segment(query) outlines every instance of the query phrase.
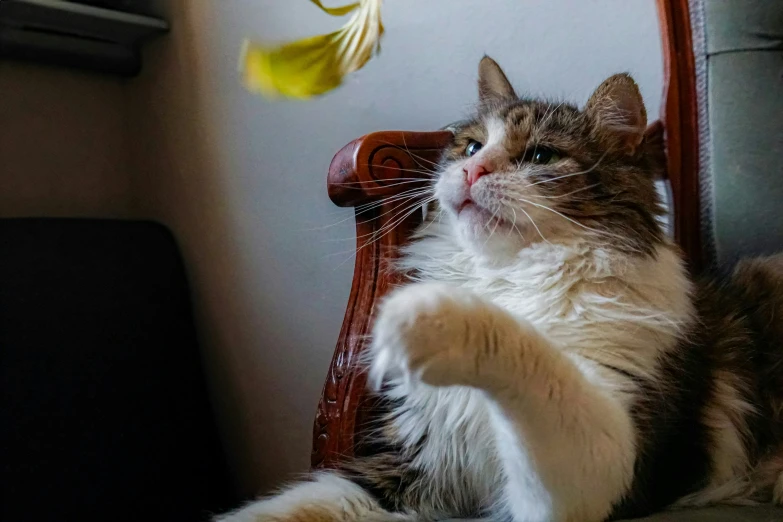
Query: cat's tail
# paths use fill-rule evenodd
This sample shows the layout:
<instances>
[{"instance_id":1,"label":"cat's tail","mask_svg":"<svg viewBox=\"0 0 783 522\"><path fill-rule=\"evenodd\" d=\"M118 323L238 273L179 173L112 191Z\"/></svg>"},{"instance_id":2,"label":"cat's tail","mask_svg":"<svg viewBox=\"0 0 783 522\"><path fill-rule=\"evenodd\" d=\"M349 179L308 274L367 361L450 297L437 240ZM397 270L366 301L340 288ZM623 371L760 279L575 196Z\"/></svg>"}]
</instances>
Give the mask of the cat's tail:
<instances>
[{"instance_id":1,"label":"cat's tail","mask_svg":"<svg viewBox=\"0 0 783 522\"><path fill-rule=\"evenodd\" d=\"M358 485L336 472L322 472L313 475L310 480L297 483L283 490L277 495L250 503L235 511L215 518L213 522L412 522L416 516L390 512L382 508L375 498Z\"/></svg>"}]
</instances>

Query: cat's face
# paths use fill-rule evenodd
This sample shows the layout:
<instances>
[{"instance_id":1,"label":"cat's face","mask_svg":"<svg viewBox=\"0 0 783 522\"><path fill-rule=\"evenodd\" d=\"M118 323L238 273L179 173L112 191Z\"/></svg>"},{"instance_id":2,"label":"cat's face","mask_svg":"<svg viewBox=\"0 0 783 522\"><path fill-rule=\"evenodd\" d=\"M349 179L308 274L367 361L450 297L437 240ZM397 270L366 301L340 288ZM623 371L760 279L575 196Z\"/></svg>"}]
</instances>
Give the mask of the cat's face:
<instances>
[{"instance_id":1,"label":"cat's face","mask_svg":"<svg viewBox=\"0 0 783 522\"><path fill-rule=\"evenodd\" d=\"M657 167L646 152L644 141L646 114L638 88L628 75L615 75L601 85L582 111L571 105L519 99L498 65L488 57L481 61L479 82L480 102L477 117L460 126L444 156L440 175L435 186L435 194L459 238L468 246L488 254L514 254L534 242L588 239L634 252L650 253L663 236L655 217L661 212L653 178Z\"/></svg>"}]
</instances>

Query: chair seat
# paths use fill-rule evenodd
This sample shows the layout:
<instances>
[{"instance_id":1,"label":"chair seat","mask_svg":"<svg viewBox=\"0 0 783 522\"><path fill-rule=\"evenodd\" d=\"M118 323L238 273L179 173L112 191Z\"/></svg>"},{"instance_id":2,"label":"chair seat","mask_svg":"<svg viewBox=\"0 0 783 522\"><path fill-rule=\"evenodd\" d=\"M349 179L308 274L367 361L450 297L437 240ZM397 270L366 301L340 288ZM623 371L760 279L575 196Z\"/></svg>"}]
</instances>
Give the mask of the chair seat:
<instances>
[{"instance_id":1,"label":"chair seat","mask_svg":"<svg viewBox=\"0 0 783 522\"><path fill-rule=\"evenodd\" d=\"M783 521L783 508L771 506L761 506L757 507L716 507L694 510L671 511L636 520L633 522L779 522Z\"/></svg>"},{"instance_id":2,"label":"chair seat","mask_svg":"<svg viewBox=\"0 0 783 522\"><path fill-rule=\"evenodd\" d=\"M783 521L783 508L771 506L761 506L757 507L715 507L702 509L673 511L666 512L639 519L628 520L616 522L779 522ZM451 519L443 522L485 522L487 519Z\"/></svg>"}]
</instances>

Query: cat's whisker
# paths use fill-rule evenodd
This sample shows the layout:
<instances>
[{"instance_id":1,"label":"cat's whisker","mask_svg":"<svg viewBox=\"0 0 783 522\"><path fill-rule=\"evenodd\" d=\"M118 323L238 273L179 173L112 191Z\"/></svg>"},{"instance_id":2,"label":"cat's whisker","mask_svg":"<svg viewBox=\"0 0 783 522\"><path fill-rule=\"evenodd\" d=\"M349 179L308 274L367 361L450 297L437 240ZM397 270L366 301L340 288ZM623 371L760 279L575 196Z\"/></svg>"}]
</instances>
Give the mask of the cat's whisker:
<instances>
[{"instance_id":1,"label":"cat's whisker","mask_svg":"<svg viewBox=\"0 0 783 522\"><path fill-rule=\"evenodd\" d=\"M492 232L490 234L490 238L493 236L500 224L500 222L502 218L498 217L496 220L495 225L493 228ZM502 209L501 208L498 204L498 211ZM496 213L497 215L497 210Z\"/></svg>"},{"instance_id":2,"label":"cat's whisker","mask_svg":"<svg viewBox=\"0 0 783 522\"><path fill-rule=\"evenodd\" d=\"M394 183L382 184L383 187L390 187L402 185L411 183L420 182L426 182L431 181L426 178L395 178ZM332 183L332 185L339 186L344 186L349 187L357 185L359 186L368 185L382 185L376 180L361 180L361 181L337 183Z\"/></svg>"},{"instance_id":3,"label":"cat's whisker","mask_svg":"<svg viewBox=\"0 0 783 522\"><path fill-rule=\"evenodd\" d=\"M355 212L351 215L334 223L327 225L305 229L307 231L315 231L324 230L344 222L358 217L386 204L393 203L400 200L414 200L431 194L431 189L426 189L419 192L412 192L402 193L363 205L355 207ZM371 218L366 220L357 220L357 224L363 224L371 221L375 218ZM352 239L352 238L337 239L341 241Z\"/></svg>"},{"instance_id":4,"label":"cat's whisker","mask_svg":"<svg viewBox=\"0 0 783 522\"><path fill-rule=\"evenodd\" d=\"M387 215L395 211L401 207L405 206L410 203L421 206L424 202L418 198L407 198L401 203L393 208L374 217L365 221L357 221L357 223L365 224L374 221L379 218L383 216Z\"/></svg>"},{"instance_id":5,"label":"cat's whisker","mask_svg":"<svg viewBox=\"0 0 783 522\"><path fill-rule=\"evenodd\" d=\"M485 225L485 229L488 229L489 224L494 220L498 212L502 208L498 204L491 217ZM485 247L494 234L499 224L499 220L497 220L494 228L490 232L487 238L484 243Z\"/></svg>"},{"instance_id":6,"label":"cat's whisker","mask_svg":"<svg viewBox=\"0 0 783 522\"><path fill-rule=\"evenodd\" d=\"M429 190L423 190L421 191L411 192L406 194L402 194L385 198L376 202L369 206L362 208L356 212L356 215L361 215L382 206L404 199L413 199L420 198L423 196L431 195L433 193Z\"/></svg>"},{"instance_id":7,"label":"cat's whisker","mask_svg":"<svg viewBox=\"0 0 783 522\"><path fill-rule=\"evenodd\" d=\"M545 183L549 183L570 177L580 175L587 174L595 170L600 164L605 157L608 152L604 152L604 154L597 160L595 164L586 170L581 171L567 174L553 178L538 181L528 185L529 187Z\"/></svg>"},{"instance_id":8,"label":"cat's whisker","mask_svg":"<svg viewBox=\"0 0 783 522\"><path fill-rule=\"evenodd\" d=\"M565 102L560 102L557 106L547 111L548 115L545 114L545 118L543 120L540 125L541 128L544 128L549 122L554 115L557 110L561 108L564 103Z\"/></svg>"},{"instance_id":9,"label":"cat's whisker","mask_svg":"<svg viewBox=\"0 0 783 522\"><path fill-rule=\"evenodd\" d=\"M440 209L438 213L438 217L437 217L439 225L441 222L442 218L444 214L444 210L442 209Z\"/></svg>"},{"instance_id":10,"label":"cat's whisker","mask_svg":"<svg viewBox=\"0 0 783 522\"><path fill-rule=\"evenodd\" d=\"M513 216L512 228L514 228L522 239L524 242L524 236L521 231L516 225L517 217L516 210L512 207L508 207L512 210Z\"/></svg>"},{"instance_id":11,"label":"cat's whisker","mask_svg":"<svg viewBox=\"0 0 783 522\"><path fill-rule=\"evenodd\" d=\"M600 185L596 183L585 187L580 188L568 193L555 196L534 195L532 194L528 196L534 198L550 200L559 199L566 197L572 196L574 194L588 190L596 187Z\"/></svg>"},{"instance_id":12,"label":"cat's whisker","mask_svg":"<svg viewBox=\"0 0 783 522\"><path fill-rule=\"evenodd\" d=\"M430 227L435 220L436 219L431 219L427 224L419 233L422 234ZM438 210L437 218L439 224L444 211L442 208Z\"/></svg>"},{"instance_id":13,"label":"cat's whisker","mask_svg":"<svg viewBox=\"0 0 783 522\"><path fill-rule=\"evenodd\" d=\"M545 237L541 231L536 223L527 211L520 207L520 211L524 213L535 229L544 242L545 242L551 245L550 241Z\"/></svg>"},{"instance_id":14,"label":"cat's whisker","mask_svg":"<svg viewBox=\"0 0 783 522\"><path fill-rule=\"evenodd\" d=\"M490 218L490 219L485 222L483 226L484 230L488 231L489 233L489 225L491 224L493 217L494 219L494 213Z\"/></svg>"},{"instance_id":15,"label":"cat's whisker","mask_svg":"<svg viewBox=\"0 0 783 522\"><path fill-rule=\"evenodd\" d=\"M374 220L397 210L400 208L405 206L412 202L414 205L418 205L423 196L429 195L429 192L425 192L420 194L415 194L392 198L385 200L376 207L396 202L402 200L402 203L383 213L365 220L356 220L356 224L364 224L373 222ZM373 210L375 207L360 211L355 212L353 216L348 217L336 223L312 229L310 230L322 230L351 219L352 218ZM354 236L349 238L339 238L325 239L326 242L354 240Z\"/></svg>"},{"instance_id":16,"label":"cat's whisker","mask_svg":"<svg viewBox=\"0 0 783 522\"><path fill-rule=\"evenodd\" d=\"M426 199L421 201L417 201L401 210L393 217L389 219L389 222L375 232L374 235L379 235L378 239L379 239L392 230L411 214L430 202L434 199Z\"/></svg>"},{"instance_id":17,"label":"cat's whisker","mask_svg":"<svg viewBox=\"0 0 783 522\"><path fill-rule=\"evenodd\" d=\"M431 169L424 167L420 169L393 166L387 167L379 167L378 165L374 165L368 163L358 166L371 167L375 169L396 170L402 172L420 174L430 177L433 175L437 174L440 170Z\"/></svg>"},{"instance_id":18,"label":"cat's whisker","mask_svg":"<svg viewBox=\"0 0 783 522\"><path fill-rule=\"evenodd\" d=\"M305 231L314 231L327 229L349 220L354 216L358 216L370 211L378 207L395 201L404 198L418 197L421 195L431 194L432 190L431 186L425 187L415 187L409 190L388 196L384 198L354 207L355 213L351 216L339 220L339 221L326 225L302 229ZM387 185L384 187L392 187L403 184L394 184L392 185ZM336 212L341 214L345 211L342 209ZM334 215L332 212L330 215Z\"/></svg>"},{"instance_id":19,"label":"cat's whisker","mask_svg":"<svg viewBox=\"0 0 783 522\"><path fill-rule=\"evenodd\" d=\"M411 215L417 211L422 206L434 200L434 198L424 201L419 205L414 205L412 208L408 206L409 210L400 212L403 216L397 216L383 227L370 235L378 235L356 249L352 256L351 256L339 264L338 268L352 257L356 257L363 249L377 242L390 233L400 224L406 220Z\"/></svg>"},{"instance_id":20,"label":"cat's whisker","mask_svg":"<svg viewBox=\"0 0 783 522\"><path fill-rule=\"evenodd\" d=\"M406 194L400 194L367 204L355 207L355 212L348 216L336 222L321 226L308 228L304 229L304 231L316 231L325 230L355 218L385 204L392 203L401 199L411 199L416 198L430 194L431 190L424 190L419 193L415 192ZM372 219L365 221L358 221L358 223L364 223ZM347 240L347 238L342 240Z\"/></svg>"},{"instance_id":21,"label":"cat's whisker","mask_svg":"<svg viewBox=\"0 0 783 522\"><path fill-rule=\"evenodd\" d=\"M303 231L308 232L320 231L325 230L338 225L347 221L354 219L355 214L350 214L349 216L336 222L321 226L303 229Z\"/></svg>"},{"instance_id":22,"label":"cat's whisker","mask_svg":"<svg viewBox=\"0 0 783 522\"><path fill-rule=\"evenodd\" d=\"M402 210L380 229L367 234L361 235L351 239L360 240L369 236L370 239L357 248L349 250L328 254L327 257L347 254L347 257L335 267L335 270L351 259L356 257L360 251L378 241L391 232L408 217L419 209L422 205L427 204L434 199L422 201L422 204L416 204L409 206Z\"/></svg>"},{"instance_id":23,"label":"cat's whisker","mask_svg":"<svg viewBox=\"0 0 783 522\"><path fill-rule=\"evenodd\" d=\"M426 161L428 163L436 167L439 167L439 164L437 163L422 157L415 154L408 148L407 144L404 133L402 136L405 149L408 153L414 160L414 161L418 160ZM417 162L418 165L418 161Z\"/></svg>"},{"instance_id":24,"label":"cat's whisker","mask_svg":"<svg viewBox=\"0 0 783 522\"><path fill-rule=\"evenodd\" d=\"M368 202L352 207L354 210L363 211L383 204L392 201L397 198L403 196L409 196L417 191L421 191L421 194L431 193L434 187L430 182L420 187L407 188L403 191L394 193L379 199L374 199ZM325 213L324 217L343 215L350 207L345 207L341 208L335 208ZM328 225L318 226L302 229L305 230L318 230L332 226L337 223ZM345 221L344 219L337 222L338 223ZM422 182L427 180L418 180Z\"/></svg>"},{"instance_id":25,"label":"cat's whisker","mask_svg":"<svg viewBox=\"0 0 783 522\"><path fill-rule=\"evenodd\" d=\"M403 151L407 153L414 161L421 166L424 166L418 163L419 161L423 161L431 165L436 168L440 167L439 163L427 159L421 156L416 154L409 149L403 134L403 147L398 144L390 142L380 142L393 147Z\"/></svg>"},{"instance_id":26,"label":"cat's whisker","mask_svg":"<svg viewBox=\"0 0 783 522\"><path fill-rule=\"evenodd\" d=\"M357 210L362 211L390 202L401 197L422 194L431 193L433 187L416 187L393 194L355 207Z\"/></svg>"},{"instance_id":27,"label":"cat's whisker","mask_svg":"<svg viewBox=\"0 0 783 522\"><path fill-rule=\"evenodd\" d=\"M434 196L423 200L417 200L408 205L404 203L395 207L394 211L403 206L405 207L394 216L383 226L378 230L373 232L373 233L360 236L360 238L365 237L368 235L373 236L380 234L383 235L398 225L400 221L399 217L404 214L406 215L401 219L403 219L413 212L434 200Z\"/></svg>"},{"instance_id":28,"label":"cat's whisker","mask_svg":"<svg viewBox=\"0 0 783 522\"><path fill-rule=\"evenodd\" d=\"M551 212L572 223L584 229L594 233L620 239L626 239L621 236L610 232L592 228L585 225L545 205L539 204L523 198L519 198L520 201Z\"/></svg>"},{"instance_id":29,"label":"cat's whisker","mask_svg":"<svg viewBox=\"0 0 783 522\"><path fill-rule=\"evenodd\" d=\"M398 212L380 229L367 234L364 234L356 237L358 240L369 236L371 237L383 231L401 215L411 209L415 209L427 203L424 203L432 200L428 199L421 200L417 199L412 201L407 199L390 210L379 215L378 217L384 216L394 212ZM369 223L375 220L371 219L360 223Z\"/></svg>"}]
</instances>

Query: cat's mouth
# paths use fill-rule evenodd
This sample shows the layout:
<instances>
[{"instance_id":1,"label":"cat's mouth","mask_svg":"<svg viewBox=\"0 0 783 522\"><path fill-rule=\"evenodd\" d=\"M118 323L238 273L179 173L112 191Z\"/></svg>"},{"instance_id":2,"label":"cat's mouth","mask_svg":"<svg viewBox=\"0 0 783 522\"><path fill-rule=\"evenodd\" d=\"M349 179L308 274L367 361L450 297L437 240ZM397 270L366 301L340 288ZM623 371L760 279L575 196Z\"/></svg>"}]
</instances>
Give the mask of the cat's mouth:
<instances>
[{"instance_id":1,"label":"cat's mouth","mask_svg":"<svg viewBox=\"0 0 783 522\"><path fill-rule=\"evenodd\" d=\"M483 222L488 225L503 225L507 223L503 218L476 203L475 201L469 198L467 198L457 206L457 213L459 217Z\"/></svg>"},{"instance_id":2,"label":"cat's mouth","mask_svg":"<svg viewBox=\"0 0 783 522\"><path fill-rule=\"evenodd\" d=\"M457 210L457 214L459 214L465 209L471 206L476 206L475 202L472 200L468 198L458 205Z\"/></svg>"}]
</instances>

